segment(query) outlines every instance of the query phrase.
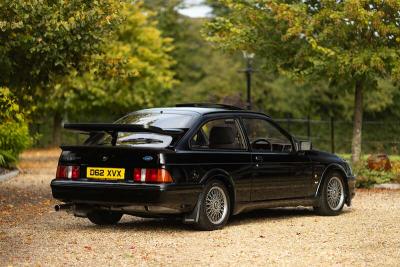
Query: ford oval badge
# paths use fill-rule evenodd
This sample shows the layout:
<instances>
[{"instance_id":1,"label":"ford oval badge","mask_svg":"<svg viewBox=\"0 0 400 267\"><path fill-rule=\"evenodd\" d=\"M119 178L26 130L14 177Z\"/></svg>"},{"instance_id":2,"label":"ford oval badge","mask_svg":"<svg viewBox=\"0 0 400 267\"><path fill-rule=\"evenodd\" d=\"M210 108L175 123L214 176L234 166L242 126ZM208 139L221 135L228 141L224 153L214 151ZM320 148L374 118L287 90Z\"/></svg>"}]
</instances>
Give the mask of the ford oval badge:
<instances>
[{"instance_id":1,"label":"ford oval badge","mask_svg":"<svg viewBox=\"0 0 400 267\"><path fill-rule=\"evenodd\" d=\"M152 161L153 159L153 157L151 156L144 156L143 159L145 161Z\"/></svg>"}]
</instances>

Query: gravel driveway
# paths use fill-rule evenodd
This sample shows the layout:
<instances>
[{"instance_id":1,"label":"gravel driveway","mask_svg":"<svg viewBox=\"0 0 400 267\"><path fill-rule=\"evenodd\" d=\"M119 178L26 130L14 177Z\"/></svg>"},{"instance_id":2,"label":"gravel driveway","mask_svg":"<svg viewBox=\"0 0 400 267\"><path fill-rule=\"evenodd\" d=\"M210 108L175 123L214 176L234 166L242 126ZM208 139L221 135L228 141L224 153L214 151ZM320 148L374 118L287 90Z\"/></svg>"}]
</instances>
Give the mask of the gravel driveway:
<instances>
[{"instance_id":1,"label":"gravel driveway","mask_svg":"<svg viewBox=\"0 0 400 267\"><path fill-rule=\"evenodd\" d=\"M0 266L17 266L24 265L33 266L103 266L192 265L238 266L293 265L297 266L322 265L341 265L372 266L379 265L400 266L400 191L358 191L351 208L346 208L342 215L335 217L322 217L314 215L310 209L303 208L289 209L273 209L243 214L232 218L228 225L222 230L211 232L198 232L176 220L144 219L127 216L117 226L107 227L94 226L87 220L63 213L53 212L53 206L56 202L51 199L49 183L55 172L59 150L48 150L44 151L31 151L24 154L20 165L24 172L14 179L0 183Z\"/></svg>"}]
</instances>

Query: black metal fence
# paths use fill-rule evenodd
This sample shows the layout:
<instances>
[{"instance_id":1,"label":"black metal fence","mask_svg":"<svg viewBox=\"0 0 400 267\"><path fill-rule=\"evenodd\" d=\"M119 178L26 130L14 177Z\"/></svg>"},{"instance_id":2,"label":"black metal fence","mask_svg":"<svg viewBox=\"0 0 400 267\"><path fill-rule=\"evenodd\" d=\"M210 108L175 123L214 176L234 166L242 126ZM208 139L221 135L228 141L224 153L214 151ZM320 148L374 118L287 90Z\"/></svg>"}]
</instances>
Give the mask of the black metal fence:
<instances>
[{"instance_id":1,"label":"black metal fence","mask_svg":"<svg viewBox=\"0 0 400 267\"><path fill-rule=\"evenodd\" d=\"M333 118L326 120L313 120L308 118L302 119L284 118L286 119L275 119L280 125L291 133L297 138L301 140L311 140L314 148L337 153L350 153L351 149L353 125L352 122L336 120ZM370 121L364 121L362 135L362 150L364 154L375 153L400 154L400 122Z\"/></svg>"}]
</instances>

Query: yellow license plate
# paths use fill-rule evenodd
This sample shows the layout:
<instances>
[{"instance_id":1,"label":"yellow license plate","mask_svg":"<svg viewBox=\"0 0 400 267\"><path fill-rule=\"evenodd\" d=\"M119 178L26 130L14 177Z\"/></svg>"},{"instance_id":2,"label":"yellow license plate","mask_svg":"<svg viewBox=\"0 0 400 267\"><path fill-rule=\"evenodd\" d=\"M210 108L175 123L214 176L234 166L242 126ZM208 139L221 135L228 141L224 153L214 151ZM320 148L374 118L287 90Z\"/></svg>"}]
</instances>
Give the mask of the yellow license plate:
<instances>
[{"instance_id":1,"label":"yellow license plate","mask_svg":"<svg viewBox=\"0 0 400 267\"><path fill-rule=\"evenodd\" d=\"M123 180L125 176L125 169L121 168L112 168L92 167L87 167L87 178L91 178L109 180Z\"/></svg>"}]
</instances>

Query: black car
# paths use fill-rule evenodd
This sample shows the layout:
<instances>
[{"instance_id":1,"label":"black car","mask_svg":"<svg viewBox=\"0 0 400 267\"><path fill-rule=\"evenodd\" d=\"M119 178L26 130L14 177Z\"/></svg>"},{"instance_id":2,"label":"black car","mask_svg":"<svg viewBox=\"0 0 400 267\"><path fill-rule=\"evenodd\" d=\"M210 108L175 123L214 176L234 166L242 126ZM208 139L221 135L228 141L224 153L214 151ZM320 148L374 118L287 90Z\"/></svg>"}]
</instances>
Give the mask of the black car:
<instances>
[{"instance_id":1,"label":"black car","mask_svg":"<svg viewBox=\"0 0 400 267\"><path fill-rule=\"evenodd\" d=\"M51 183L53 197L65 203L55 206L56 210L67 210L80 217L86 217L95 224L115 224L126 214L144 217L180 216L185 223L194 223L199 229L210 230L222 228L232 215L255 209L292 206L312 206L319 215L337 215L342 211L344 204L350 206L355 190L355 178L348 163L335 155L310 149L312 143L297 140L265 114L249 111L226 105L187 104L173 107L145 109L128 114L114 123L104 124L65 124L64 128L89 134L87 140L80 146L62 146L56 177Z\"/></svg>"}]
</instances>

